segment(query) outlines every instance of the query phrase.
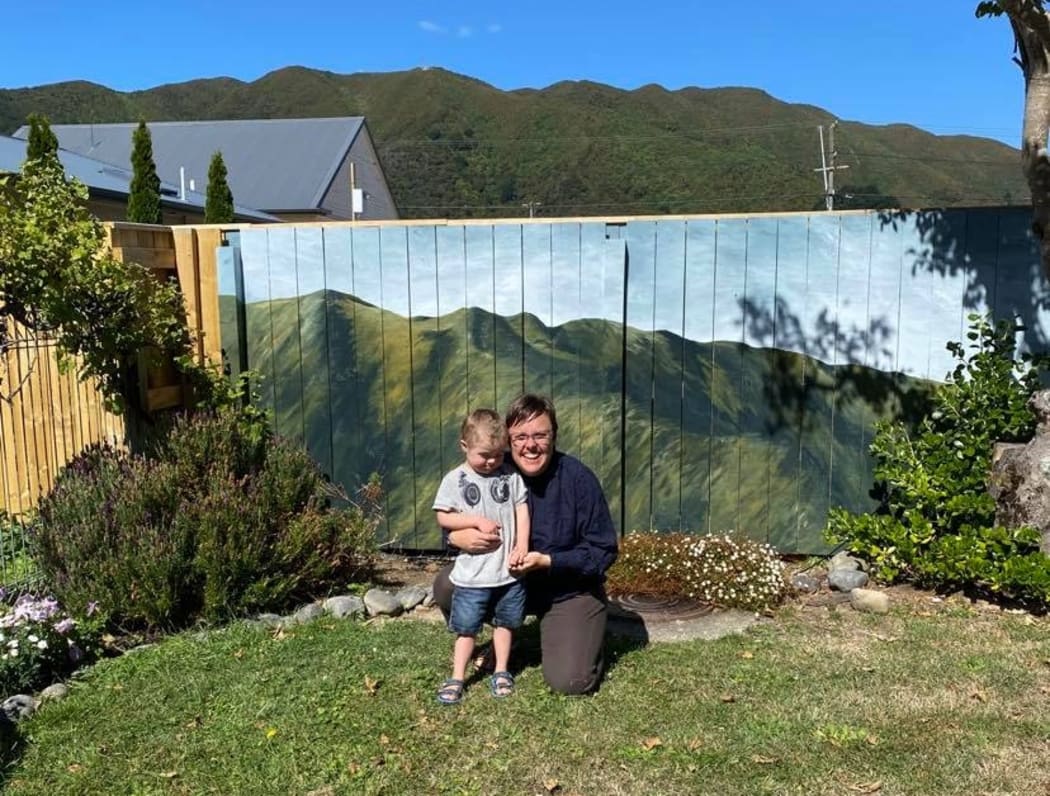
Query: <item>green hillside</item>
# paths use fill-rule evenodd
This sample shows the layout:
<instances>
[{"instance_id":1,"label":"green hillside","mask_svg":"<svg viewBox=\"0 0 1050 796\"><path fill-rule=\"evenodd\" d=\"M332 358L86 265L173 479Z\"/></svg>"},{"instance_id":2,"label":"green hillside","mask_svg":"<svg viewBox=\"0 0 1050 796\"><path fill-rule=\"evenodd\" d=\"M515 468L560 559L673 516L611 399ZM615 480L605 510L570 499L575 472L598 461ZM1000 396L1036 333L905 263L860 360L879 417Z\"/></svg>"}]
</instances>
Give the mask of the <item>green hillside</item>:
<instances>
[{"instance_id":1,"label":"green hillside","mask_svg":"<svg viewBox=\"0 0 1050 796\"><path fill-rule=\"evenodd\" d=\"M560 411L559 447L580 456L600 475L618 526L699 531L739 530L795 553L822 549L820 533L829 503L863 509L872 480L867 448L876 411L836 386L844 372L799 355L729 343L699 344L665 332L650 334L605 321L581 320L550 328L529 314L503 318L473 307L436 318L406 318L331 291L300 297L250 305L246 308L249 365L261 374L263 404L274 409L278 432L304 441L332 478L352 492L373 470L382 473L388 492L388 538L410 548L433 548L439 543L429 506L442 474L458 461L458 426L467 408L485 405L500 408L525 388L552 394ZM798 410L790 423L764 392L775 372L797 379ZM900 391L910 380L861 368L868 393L879 380ZM223 317L233 318L232 298L223 298ZM224 340L230 340L234 327L224 327Z\"/></svg>"},{"instance_id":2,"label":"green hillside","mask_svg":"<svg viewBox=\"0 0 1050 796\"><path fill-rule=\"evenodd\" d=\"M777 211L823 208L818 127L834 121L834 110L782 102L759 90L747 88L686 88L672 92L654 84L630 91L590 82L563 82L545 88L502 91L477 80L434 68L389 73L343 75L291 66L248 83L226 78L199 80L124 94L83 81L0 91L0 132L11 133L35 111L58 123L366 115L402 217L522 216L524 203L539 203L539 213L554 216ZM1018 151L993 140L963 136L936 136L906 125L874 126L844 121L836 129L837 163L850 168L837 172L838 208L900 206L913 208L1027 203L1029 194L1021 174Z\"/></svg>"}]
</instances>

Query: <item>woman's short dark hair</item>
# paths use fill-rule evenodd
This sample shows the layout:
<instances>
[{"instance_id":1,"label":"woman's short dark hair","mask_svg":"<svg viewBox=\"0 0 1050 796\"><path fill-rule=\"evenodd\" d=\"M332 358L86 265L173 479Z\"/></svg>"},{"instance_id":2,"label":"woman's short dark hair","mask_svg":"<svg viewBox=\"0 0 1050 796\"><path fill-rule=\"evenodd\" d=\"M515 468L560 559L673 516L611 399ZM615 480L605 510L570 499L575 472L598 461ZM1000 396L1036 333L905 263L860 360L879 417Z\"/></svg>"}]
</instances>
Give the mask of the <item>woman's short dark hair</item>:
<instances>
[{"instance_id":1,"label":"woman's short dark hair","mask_svg":"<svg viewBox=\"0 0 1050 796\"><path fill-rule=\"evenodd\" d=\"M508 429L514 426L528 421L541 415L547 415L551 423L553 435L556 439L558 427L555 408L553 403L548 397L536 394L526 393L513 400L506 410L505 422Z\"/></svg>"}]
</instances>

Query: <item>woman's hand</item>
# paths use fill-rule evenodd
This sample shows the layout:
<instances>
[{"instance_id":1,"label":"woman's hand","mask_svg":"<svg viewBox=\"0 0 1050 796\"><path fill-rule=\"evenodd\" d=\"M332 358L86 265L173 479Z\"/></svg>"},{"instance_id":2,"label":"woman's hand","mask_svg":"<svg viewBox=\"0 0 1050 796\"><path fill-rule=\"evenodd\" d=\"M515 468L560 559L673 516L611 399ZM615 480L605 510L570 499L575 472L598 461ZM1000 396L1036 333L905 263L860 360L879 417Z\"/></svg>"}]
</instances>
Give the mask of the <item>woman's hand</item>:
<instances>
[{"instance_id":1,"label":"woman's hand","mask_svg":"<svg viewBox=\"0 0 1050 796\"><path fill-rule=\"evenodd\" d=\"M551 555L534 551L527 553L521 561L516 564L511 563L510 571L517 575L522 575L534 571L544 569L549 569L551 565Z\"/></svg>"},{"instance_id":2,"label":"woman's hand","mask_svg":"<svg viewBox=\"0 0 1050 796\"><path fill-rule=\"evenodd\" d=\"M495 528L467 528L448 532L447 537L450 544L463 552L474 554L492 552L500 547L501 541L499 526L494 524Z\"/></svg>"}]
</instances>

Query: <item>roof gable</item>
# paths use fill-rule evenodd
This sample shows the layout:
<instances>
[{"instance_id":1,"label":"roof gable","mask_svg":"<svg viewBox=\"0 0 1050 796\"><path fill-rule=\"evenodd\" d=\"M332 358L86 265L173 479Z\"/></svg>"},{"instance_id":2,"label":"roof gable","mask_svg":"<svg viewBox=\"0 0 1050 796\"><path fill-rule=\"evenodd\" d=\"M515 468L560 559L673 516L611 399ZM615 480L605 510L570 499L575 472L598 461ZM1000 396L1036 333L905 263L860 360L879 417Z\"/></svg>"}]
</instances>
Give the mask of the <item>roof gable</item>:
<instances>
[{"instance_id":1,"label":"roof gable","mask_svg":"<svg viewBox=\"0 0 1050 796\"><path fill-rule=\"evenodd\" d=\"M180 168L184 170L187 189L191 179L197 192L205 193L210 162L215 151L221 151L228 173L228 183L237 203L266 210L314 210L318 208L333 178L363 124L363 117L338 117L334 118L169 122L148 122L158 176L165 182L180 185ZM138 123L50 125L63 149L130 169L133 133ZM24 127L15 132L16 137L26 137L29 128Z\"/></svg>"}]
</instances>

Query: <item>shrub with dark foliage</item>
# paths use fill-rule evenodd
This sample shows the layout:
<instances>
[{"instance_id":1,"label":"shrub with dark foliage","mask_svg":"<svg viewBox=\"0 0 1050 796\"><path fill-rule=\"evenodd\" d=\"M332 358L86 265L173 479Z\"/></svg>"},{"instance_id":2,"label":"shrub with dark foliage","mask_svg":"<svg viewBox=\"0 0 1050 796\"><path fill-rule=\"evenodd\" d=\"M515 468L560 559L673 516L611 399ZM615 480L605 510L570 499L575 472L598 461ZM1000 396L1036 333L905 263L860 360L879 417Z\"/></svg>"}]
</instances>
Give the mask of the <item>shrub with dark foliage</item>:
<instances>
[{"instance_id":1,"label":"shrub with dark foliage","mask_svg":"<svg viewBox=\"0 0 1050 796\"><path fill-rule=\"evenodd\" d=\"M179 419L165 440L147 456L131 456L107 447L97 447L74 459L59 476L51 493L41 503L33 541L35 556L54 594L65 604L76 607L96 601L112 620L131 626L182 627L200 618L214 621L264 610L279 611L370 576L377 514L375 503L332 506L336 493L304 449L275 436L259 421L231 409Z\"/></svg>"}]
</instances>

